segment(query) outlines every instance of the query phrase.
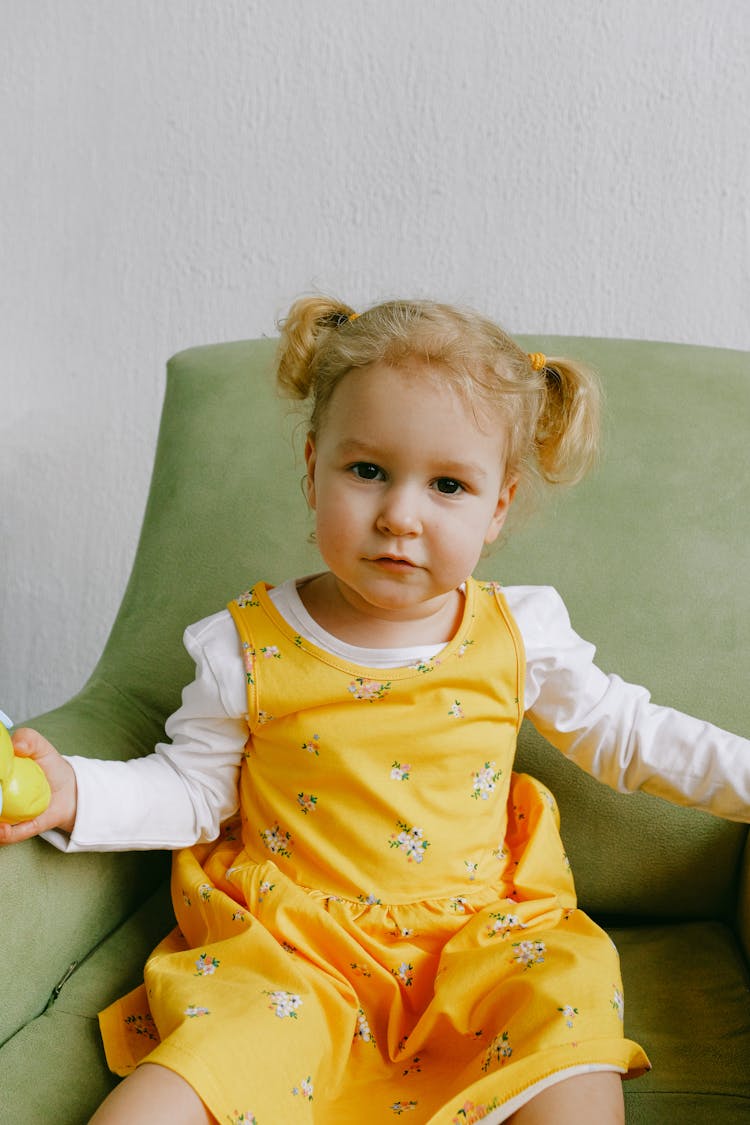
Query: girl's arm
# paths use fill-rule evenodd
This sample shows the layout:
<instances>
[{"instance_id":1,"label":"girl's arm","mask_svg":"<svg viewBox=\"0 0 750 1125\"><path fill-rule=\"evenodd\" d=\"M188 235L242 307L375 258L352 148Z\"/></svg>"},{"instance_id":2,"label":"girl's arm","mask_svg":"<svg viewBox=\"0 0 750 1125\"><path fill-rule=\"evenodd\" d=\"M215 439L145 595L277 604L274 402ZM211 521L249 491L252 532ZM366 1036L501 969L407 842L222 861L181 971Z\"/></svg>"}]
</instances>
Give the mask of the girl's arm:
<instances>
[{"instance_id":1,"label":"girl's arm","mask_svg":"<svg viewBox=\"0 0 750 1125\"><path fill-rule=\"evenodd\" d=\"M188 628L183 642L196 664L196 678L183 690L182 705L165 724L170 743L159 744L152 755L124 762L104 761L80 757L65 758L75 772L77 791L77 814L71 834L53 830L42 834L59 849L69 852L152 849L174 849L217 838L221 823L237 810L239 770L248 736L241 656L236 632L229 613L222 613Z\"/></svg>"},{"instance_id":2,"label":"girl's arm","mask_svg":"<svg viewBox=\"0 0 750 1125\"><path fill-rule=\"evenodd\" d=\"M503 590L524 639L527 660L525 705L527 716L546 739L595 778L624 793L642 789L682 805L694 805L733 821L750 822L750 741L672 709L652 704L648 690L603 672L594 664L595 648L573 632L565 606L556 591L548 587L510 587Z\"/></svg>"}]
</instances>

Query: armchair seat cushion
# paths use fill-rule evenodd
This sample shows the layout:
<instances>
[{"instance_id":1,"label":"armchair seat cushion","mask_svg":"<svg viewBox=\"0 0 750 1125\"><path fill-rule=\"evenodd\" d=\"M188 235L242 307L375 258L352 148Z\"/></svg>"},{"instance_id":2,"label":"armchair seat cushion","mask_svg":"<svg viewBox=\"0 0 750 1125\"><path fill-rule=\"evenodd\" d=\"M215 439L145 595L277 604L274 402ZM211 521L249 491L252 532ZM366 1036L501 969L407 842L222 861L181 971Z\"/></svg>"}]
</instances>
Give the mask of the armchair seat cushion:
<instances>
[{"instance_id":1,"label":"armchair seat cushion","mask_svg":"<svg viewBox=\"0 0 750 1125\"><path fill-rule=\"evenodd\" d=\"M674 1122L735 1122L750 1120L750 975L732 927L719 922L690 922L684 923L609 927L609 931L620 953L625 997L625 1024L628 1034L643 1044L655 1064L651 1073L625 1087L629 1125Z\"/></svg>"}]
</instances>

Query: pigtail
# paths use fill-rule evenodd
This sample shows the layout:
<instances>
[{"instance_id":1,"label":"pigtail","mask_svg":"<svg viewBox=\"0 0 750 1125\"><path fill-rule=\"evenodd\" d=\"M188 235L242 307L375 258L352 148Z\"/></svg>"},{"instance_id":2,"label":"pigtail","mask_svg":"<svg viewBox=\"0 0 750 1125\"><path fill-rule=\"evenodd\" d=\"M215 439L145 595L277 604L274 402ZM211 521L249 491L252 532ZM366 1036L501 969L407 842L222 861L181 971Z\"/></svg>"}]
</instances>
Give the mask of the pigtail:
<instances>
[{"instance_id":1,"label":"pigtail","mask_svg":"<svg viewBox=\"0 0 750 1125\"><path fill-rule=\"evenodd\" d=\"M285 319L279 323L280 335L277 369L277 382L282 394L290 398L305 400L314 395L318 351L325 338L355 316L354 311L348 306L331 298L311 296L301 298L294 303Z\"/></svg>"},{"instance_id":2,"label":"pigtail","mask_svg":"<svg viewBox=\"0 0 750 1125\"><path fill-rule=\"evenodd\" d=\"M543 478L550 484L574 484L581 480L596 462L598 456L601 398L599 381L593 371L577 361L561 358L547 358L540 372L544 382L543 400L537 424L535 439L537 461Z\"/></svg>"}]
</instances>

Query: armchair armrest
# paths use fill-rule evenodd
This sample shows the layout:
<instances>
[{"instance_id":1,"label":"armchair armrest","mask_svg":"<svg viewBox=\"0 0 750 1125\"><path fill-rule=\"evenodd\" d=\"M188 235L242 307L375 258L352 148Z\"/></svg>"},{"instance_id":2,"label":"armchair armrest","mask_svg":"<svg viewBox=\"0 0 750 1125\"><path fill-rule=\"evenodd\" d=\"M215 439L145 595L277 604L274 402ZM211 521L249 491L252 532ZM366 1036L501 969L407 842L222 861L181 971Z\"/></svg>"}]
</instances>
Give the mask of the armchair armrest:
<instances>
[{"instance_id":1,"label":"armchair armrest","mask_svg":"<svg viewBox=\"0 0 750 1125\"><path fill-rule=\"evenodd\" d=\"M0 1013L0 1044L45 1009L60 983L113 930L138 907L168 874L168 857L163 853L95 853L63 855L41 838L0 849L0 884L3 893L0 914L0 945L18 969L5 975ZM58 709L26 723L43 733L61 752L124 759L148 752L159 737L160 721L140 713L107 684L92 682L82 693Z\"/></svg>"}]
</instances>

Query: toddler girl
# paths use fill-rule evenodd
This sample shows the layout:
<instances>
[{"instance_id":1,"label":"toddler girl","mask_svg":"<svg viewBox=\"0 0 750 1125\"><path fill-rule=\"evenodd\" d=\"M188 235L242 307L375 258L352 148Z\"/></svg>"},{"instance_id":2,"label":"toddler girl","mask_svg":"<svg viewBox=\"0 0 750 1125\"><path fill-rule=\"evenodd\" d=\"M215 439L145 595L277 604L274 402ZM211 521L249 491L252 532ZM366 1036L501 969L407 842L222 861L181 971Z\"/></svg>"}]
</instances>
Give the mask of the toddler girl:
<instances>
[{"instance_id":1,"label":"toddler girl","mask_svg":"<svg viewBox=\"0 0 750 1125\"><path fill-rule=\"evenodd\" d=\"M359 314L335 301L313 298L296 302L283 326L278 369L280 388L309 405L305 485L326 570L273 587L259 581L219 613L185 632L197 672L154 755L124 764L62 757L36 733L18 731L15 746L40 761L54 789L52 805L35 823L0 830L2 843L40 832L63 850L173 848L173 901L179 925L148 958L144 986L101 1014L108 1061L125 1079L96 1113L96 1125L122 1121L377 1125L399 1118L435 1125L623 1122L621 1079L649 1068L643 1049L623 1036L623 1001L617 954L608 936L578 908L553 796L534 779L512 773L517 733L525 714L560 751L621 791L640 787L736 820L750 820L749 743L651 702L646 691L596 669L592 648L573 633L560 597L551 588L507 587L471 578L481 553L501 532L515 495L537 480L574 483L596 455L598 399L593 377L571 361L526 355L496 326L478 315L431 303L391 302Z\"/></svg>"}]
</instances>

